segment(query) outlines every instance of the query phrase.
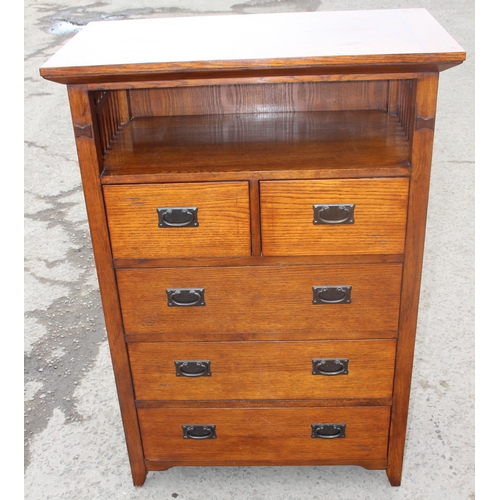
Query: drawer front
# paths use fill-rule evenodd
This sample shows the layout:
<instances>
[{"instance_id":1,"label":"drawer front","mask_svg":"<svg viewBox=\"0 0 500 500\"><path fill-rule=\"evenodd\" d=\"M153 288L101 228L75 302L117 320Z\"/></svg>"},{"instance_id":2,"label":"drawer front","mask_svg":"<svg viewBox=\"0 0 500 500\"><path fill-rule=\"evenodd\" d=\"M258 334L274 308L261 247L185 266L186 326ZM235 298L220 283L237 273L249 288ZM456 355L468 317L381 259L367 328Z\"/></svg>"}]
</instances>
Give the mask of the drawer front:
<instances>
[{"instance_id":1,"label":"drawer front","mask_svg":"<svg viewBox=\"0 0 500 500\"><path fill-rule=\"evenodd\" d=\"M281 463L316 461L333 464L352 463L356 460L376 460L386 458L388 436L390 407L385 407L316 408L282 408L236 409L232 408L164 409L138 409L145 458L151 460L195 460L199 462L218 460L251 461L274 461ZM335 428L319 430L319 434L340 436L335 438L312 437L312 424L334 424L344 426L344 438ZM192 427L192 434L205 435L207 439L196 439L184 438L183 426Z\"/></svg>"},{"instance_id":2,"label":"drawer front","mask_svg":"<svg viewBox=\"0 0 500 500\"><path fill-rule=\"evenodd\" d=\"M130 343L128 348L136 399L141 400L174 400L178 401L201 400L268 399L392 398L396 340L370 340L365 341L287 342L212 342L152 343L144 342Z\"/></svg>"},{"instance_id":3,"label":"drawer front","mask_svg":"<svg viewBox=\"0 0 500 500\"><path fill-rule=\"evenodd\" d=\"M168 184L158 185L103 186L103 189L113 254L113 258L149 259L171 257L199 257L246 256L250 255L250 222L248 184L244 182L220 183Z\"/></svg>"},{"instance_id":4,"label":"drawer front","mask_svg":"<svg viewBox=\"0 0 500 500\"><path fill-rule=\"evenodd\" d=\"M331 338L350 338L351 332L364 332L367 337L388 336L387 332L397 332L398 322L402 266L397 264L359 265L280 266L260 266L205 268L197 267L150 269L124 269L116 271L125 331L130 334L153 333L260 333L321 332ZM182 290L177 302L192 303L193 307L169 305L167 291L172 294ZM316 295L334 303L312 303ZM332 287L333 294L321 291L325 287ZM340 286L345 293L334 293Z\"/></svg>"},{"instance_id":5,"label":"drawer front","mask_svg":"<svg viewBox=\"0 0 500 500\"><path fill-rule=\"evenodd\" d=\"M260 183L262 230L262 254L268 256L395 254L402 254L404 250L409 179L404 178L384 179L348 179L301 181L264 181Z\"/></svg>"}]
</instances>

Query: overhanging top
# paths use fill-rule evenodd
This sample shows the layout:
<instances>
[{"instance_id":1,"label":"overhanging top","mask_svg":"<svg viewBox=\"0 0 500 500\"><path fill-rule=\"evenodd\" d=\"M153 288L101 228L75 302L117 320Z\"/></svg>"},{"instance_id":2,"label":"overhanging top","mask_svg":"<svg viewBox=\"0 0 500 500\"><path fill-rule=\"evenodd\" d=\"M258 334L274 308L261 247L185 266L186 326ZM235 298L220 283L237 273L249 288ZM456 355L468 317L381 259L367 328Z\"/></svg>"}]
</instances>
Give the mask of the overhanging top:
<instances>
[{"instance_id":1,"label":"overhanging top","mask_svg":"<svg viewBox=\"0 0 500 500\"><path fill-rule=\"evenodd\" d=\"M237 15L92 22L86 26L41 67L40 73L44 78L62 83L77 83L167 78L184 78L189 75L223 71L236 74L280 74L300 70L307 72L345 73L355 68L357 72L410 71L440 71L459 64L465 60L465 51L425 9L396 9L388 10Z\"/></svg>"}]
</instances>

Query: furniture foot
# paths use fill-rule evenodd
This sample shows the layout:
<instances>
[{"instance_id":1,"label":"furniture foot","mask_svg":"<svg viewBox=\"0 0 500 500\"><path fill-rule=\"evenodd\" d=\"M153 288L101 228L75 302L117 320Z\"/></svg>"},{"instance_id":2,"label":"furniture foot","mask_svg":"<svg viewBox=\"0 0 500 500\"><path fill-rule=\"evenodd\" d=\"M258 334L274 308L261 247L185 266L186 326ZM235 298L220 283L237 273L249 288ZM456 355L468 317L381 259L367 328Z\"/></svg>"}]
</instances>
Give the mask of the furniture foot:
<instances>
[{"instance_id":1,"label":"furniture foot","mask_svg":"<svg viewBox=\"0 0 500 500\"><path fill-rule=\"evenodd\" d=\"M134 486L138 487L143 486L144 483L146 479L147 473L148 471L144 468L143 470L137 471L132 471L133 482Z\"/></svg>"},{"instance_id":2,"label":"furniture foot","mask_svg":"<svg viewBox=\"0 0 500 500\"><path fill-rule=\"evenodd\" d=\"M395 471L394 468L389 467L386 471L387 476L391 486L396 487L401 485L402 474L402 470Z\"/></svg>"}]
</instances>

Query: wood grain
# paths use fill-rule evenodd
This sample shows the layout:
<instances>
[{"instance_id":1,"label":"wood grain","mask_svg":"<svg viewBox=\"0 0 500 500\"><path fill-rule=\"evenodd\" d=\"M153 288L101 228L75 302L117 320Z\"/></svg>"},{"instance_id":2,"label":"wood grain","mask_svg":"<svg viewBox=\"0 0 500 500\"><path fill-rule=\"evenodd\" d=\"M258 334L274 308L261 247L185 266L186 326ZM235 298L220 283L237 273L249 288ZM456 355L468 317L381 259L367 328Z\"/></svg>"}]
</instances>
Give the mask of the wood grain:
<instances>
[{"instance_id":1,"label":"wood grain","mask_svg":"<svg viewBox=\"0 0 500 500\"><path fill-rule=\"evenodd\" d=\"M40 71L42 77L63 83L119 80L123 81L165 76L174 73L218 72L245 71L263 69L287 69L290 75L304 69L345 68L350 72L378 73L400 66L400 71L431 69L437 70L461 63L465 57L463 49L434 19L425 9L388 9L367 11L290 13L114 21L103 23L90 23L43 65Z\"/></svg>"},{"instance_id":2,"label":"wood grain","mask_svg":"<svg viewBox=\"0 0 500 500\"><path fill-rule=\"evenodd\" d=\"M342 255L377 254L403 254L406 225L406 214L408 199L408 179L343 179L339 180L285 181L261 182L262 251L265 256L294 255ZM354 224L313 224L314 216L313 204L354 204Z\"/></svg>"},{"instance_id":3,"label":"wood grain","mask_svg":"<svg viewBox=\"0 0 500 500\"><path fill-rule=\"evenodd\" d=\"M172 401L168 400L136 400L136 408L188 408L201 410L209 405L213 408L275 408L288 407L292 408L301 407L338 407L373 406L392 406L392 398L367 398L345 399L333 398L331 399L306 399L300 400L296 399L290 400L254 400L250 399L246 400L215 400L207 402L206 400L194 400L184 401L176 400Z\"/></svg>"},{"instance_id":4,"label":"wood grain","mask_svg":"<svg viewBox=\"0 0 500 500\"><path fill-rule=\"evenodd\" d=\"M410 177L410 163L406 160L398 164L390 166L376 167L375 165L360 168L359 166L343 167L332 169L320 165L320 168L314 168L316 165L303 166L287 170L285 165L278 166L275 170L268 166L265 170L244 170L237 167L233 170L226 168L214 170L208 168L179 169L167 168L158 166L150 172L139 166L131 165L121 173L106 171L101 179L102 185L129 184L191 182L223 182L273 180L301 180L347 178L386 177Z\"/></svg>"},{"instance_id":5,"label":"wood grain","mask_svg":"<svg viewBox=\"0 0 500 500\"><path fill-rule=\"evenodd\" d=\"M210 86L191 88L179 87L156 89L133 90L129 92L132 117L230 114L337 111L358 110L387 110L388 81L378 80L376 81L346 82L333 83L329 82L284 83L253 85L238 84L234 85Z\"/></svg>"},{"instance_id":6,"label":"wood grain","mask_svg":"<svg viewBox=\"0 0 500 500\"><path fill-rule=\"evenodd\" d=\"M302 70L293 75L269 76L242 76L231 78L225 74L208 78L195 77L191 79L145 80L134 80L127 82L127 89L163 89L175 87L203 87L210 86L275 84L288 83L329 82L352 81L350 82L371 81L409 79L417 78L419 73L409 72L370 74L357 73L345 74L341 73L333 74L322 74L316 71L306 74ZM87 85L90 90L118 90L123 89L124 83L108 81L109 82L91 83Z\"/></svg>"},{"instance_id":7,"label":"wood grain","mask_svg":"<svg viewBox=\"0 0 500 500\"><path fill-rule=\"evenodd\" d=\"M206 268L122 269L116 271L123 317L126 333L142 334L153 333L265 333L290 333L315 331L331 335L331 338L348 338L356 332L362 332L374 336L393 336L397 330L402 266L398 264L379 264L375 265L286 266L263 266ZM205 307L167 307L166 288L205 288ZM351 304L312 304L312 286L352 285Z\"/></svg>"},{"instance_id":8,"label":"wood grain","mask_svg":"<svg viewBox=\"0 0 500 500\"><path fill-rule=\"evenodd\" d=\"M408 141L397 118L382 111L361 111L269 113L136 118L122 128L105 155L103 177L114 178L114 182L120 182L124 176L224 172L231 174L243 171L257 171L343 169L370 169L382 167L400 167L407 164L409 157Z\"/></svg>"},{"instance_id":9,"label":"wood grain","mask_svg":"<svg viewBox=\"0 0 500 500\"><path fill-rule=\"evenodd\" d=\"M344 263L353 264L400 263L404 261L404 254L371 254L369 255L337 255L315 256L281 256L277 257L261 256L241 257L207 258L209 257L170 258L166 256L156 259L114 259L114 264L116 269L133 268L143 268L154 267L158 268L167 267L208 267L215 266L230 267L238 265L247 266L272 265L297 265L340 264Z\"/></svg>"},{"instance_id":10,"label":"wood grain","mask_svg":"<svg viewBox=\"0 0 500 500\"><path fill-rule=\"evenodd\" d=\"M249 196L248 182L235 182L233 183L214 183L108 186L103 187L108 222L114 258L152 259L156 258L248 256L251 252ZM195 227L179 227L169 228L159 227L157 208L196 207L199 225Z\"/></svg>"},{"instance_id":11,"label":"wood grain","mask_svg":"<svg viewBox=\"0 0 500 500\"><path fill-rule=\"evenodd\" d=\"M262 253L261 242L261 231L260 200L260 189L259 182L254 180L249 180L249 186L251 229L251 252L252 256L260 257Z\"/></svg>"},{"instance_id":12,"label":"wood grain","mask_svg":"<svg viewBox=\"0 0 500 500\"><path fill-rule=\"evenodd\" d=\"M258 465L263 466L313 466L332 465L332 460L319 457L315 457L311 458L303 457L296 463L288 461L282 457L277 459L267 459L259 460L257 463L251 459L235 460L227 460L214 458L210 461L210 466L254 466ZM196 466L196 467L209 465L206 461L191 459L176 460L178 461L166 460L144 460L148 471L164 471L176 466ZM343 462L337 465L359 466L369 470L382 470L386 469L387 463L386 457L372 460L368 459L352 459L346 458L341 461Z\"/></svg>"},{"instance_id":13,"label":"wood grain","mask_svg":"<svg viewBox=\"0 0 500 500\"><path fill-rule=\"evenodd\" d=\"M374 340L370 341L291 342L232 342L134 343L127 345L133 376L136 400L155 400L186 401L190 400L307 399L340 398L392 398L392 389L396 340ZM312 375L312 360L325 358L348 359L348 373L334 376ZM209 360L211 376L193 378L177 376L174 362L180 360Z\"/></svg>"},{"instance_id":14,"label":"wood grain","mask_svg":"<svg viewBox=\"0 0 500 500\"><path fill-rule=\"evenodd\" d=\"M401 294L400 337L398 344L394 385L394 404L389 443L387 476L392 485L397 487L401 482L410 392L417 321L426 224L427 205L428 201L434 130L427 128L413 131L412 170L409 197L408 220L402 290ZM437 102L438 74L426 74L417 80L415 108L415 116L429 117L435 115Z\"/></svg>"},{"instance_id":15,"label":"wood grain","mask_svg":"<svg viewBox=\"0 0 500 500\"><path fill-rule=\"evenodd\" d=\"M91 235L97 274L104 313L107 334L117 389L134 485L143 485L147 473L144 463L141 438L134 401L133 385L123 331L119 300L112 260L111 247L108 234L105 210L99 179L100 163L100 156L93 138L82 136L76 138L76 143L87 212ZM91 113L92 106L87 89L83 86L69 86L68 92L73 124L82 127L90 124L95 130L96 122Z\"/></svg>"},{"instance_id":16,"label":"wood grain","mask_svg":"<svg viewBox=\"0 0 500 500\"><path fill-rule=\"evenodd\" d=\"M193 460L210 463L215 458L219 460L243 460L259 464L264 460L299 465L304 461L317 460L332 464L341 465L345 461L386 459L390 407L305 408L219 409L207 407L202 410L178 409L138 409L146 459L152 460ZM311 424L342 423L346 425L346 437L339 439L311 439ZM182 425L216 425L217 439L202 440L182 439Z\"/></svg>"},{"instance_id":17,"label":"wood grain","mask_svg":"<svg viewBox=\"0 0 500 500\"><path fill-rule=\"evenodd\" d=\"M42 77L67 85L108 337L134 484L143 485L148 470L163 470L175 465L354 465L385 470L392 486L401 482L418 306L439 72L464 62L465 52L424 8L369 11L295 13L158 19L89 23L39 70ZM198 206L200 226L188 231L159 229L156 209L166 206ZM312 204L355 204L354 225L326 227L312 225ZM205 288L204 307L168 307L167 288ZM351 303L313 305L312 286L352 286ZM312 358L349 358L349 375L330 377L311 375ZM212 376L192 379L174 376L174 360L210 359ZM346 438L312 439L312 423L346 423ZM206 440L183 439L182 424L217 425L217 439Z\"/></svg>"}]
</instances>

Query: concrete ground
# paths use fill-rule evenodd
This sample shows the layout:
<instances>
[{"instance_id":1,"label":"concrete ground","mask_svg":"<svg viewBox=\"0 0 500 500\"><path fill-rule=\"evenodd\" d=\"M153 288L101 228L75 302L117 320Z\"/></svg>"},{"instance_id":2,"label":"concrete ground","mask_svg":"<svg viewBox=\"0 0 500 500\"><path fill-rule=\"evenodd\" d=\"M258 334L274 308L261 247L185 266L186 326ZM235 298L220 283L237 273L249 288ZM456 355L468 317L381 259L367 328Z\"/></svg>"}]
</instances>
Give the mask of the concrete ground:
<instances>
[{"instance_id":1,"label":"concrete ground","mask_svg":"<svg viewBox=\"0 0 500 500\"><path fill-rule=\"evenodd\" d=\"M81 0L25 0L25 448L25 498L78 500L113 499L289 499L433 499L468 500L474 498L474 223L474 0L409 1L241 0L123 0L85 2ZM132 485L103 321L65 87L40 79L38 68L81 27L90 21L191 15L426 7L467 51L467 62L441 74L422 290L403 481L400 488L391 488L384 472L351 467L239 467L174 468L160 473L150 473L142 489Z\"/></svg>"}]
</instances>

